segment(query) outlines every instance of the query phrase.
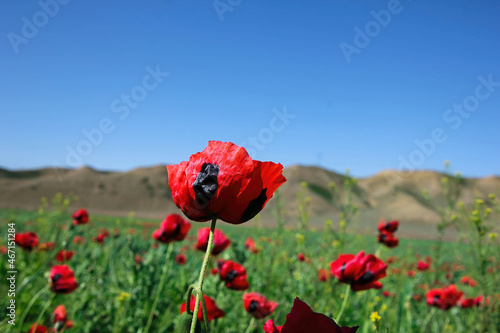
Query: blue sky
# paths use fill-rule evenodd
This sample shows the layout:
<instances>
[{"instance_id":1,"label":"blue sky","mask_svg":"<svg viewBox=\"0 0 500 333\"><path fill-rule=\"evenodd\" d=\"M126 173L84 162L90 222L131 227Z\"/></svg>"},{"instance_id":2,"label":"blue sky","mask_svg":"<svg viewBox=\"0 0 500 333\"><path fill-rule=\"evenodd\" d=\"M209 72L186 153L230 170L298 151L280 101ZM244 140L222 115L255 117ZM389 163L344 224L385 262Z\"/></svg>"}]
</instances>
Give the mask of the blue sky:
<instances>
[{"instance_id":1,"label":"blue sky","mask_svg":"<svg viewBox=\"0 0 500 333\"><path fill-rule=\"evenodd\" d=\"M492 0L406 1L261 0L177 1L94 1L60 0L22 1L8 0L0 3L0 166L12 169L28 169L46 166L71 167L86 165L105 170L124 170L163 163L178 163L204 148L209 140L231 141L246 147L255 159L292 164L315 165L342 172L348 167L355 176L368 176L385 169L443 169L444 160L451 160L453 170L468 176L500 175L500 19L500 2Z\"/></svg>"}]
</instances>

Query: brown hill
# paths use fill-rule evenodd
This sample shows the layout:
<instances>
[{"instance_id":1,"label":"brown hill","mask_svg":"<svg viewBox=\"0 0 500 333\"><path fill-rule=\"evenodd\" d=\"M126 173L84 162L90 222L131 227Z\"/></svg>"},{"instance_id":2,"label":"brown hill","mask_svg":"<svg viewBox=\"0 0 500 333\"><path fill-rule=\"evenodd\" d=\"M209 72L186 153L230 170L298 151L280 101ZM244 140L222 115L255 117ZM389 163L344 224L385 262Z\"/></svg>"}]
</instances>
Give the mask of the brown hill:
<instances>
[{"instance_id":1,"label":"brown hill","mask_svg":"<svg viewBox=\"0 0 500 333\"><path fill-rule=\"evenodd\" d=\"M0 168L0 208L36 209L39 205L42 197L51 198L58 193L65 195L73 194L78 196L78 200L71 205L73 209L84 207L94 214L125 216L131 211L135 211L136 216L161 219L165 214L178 211L173 203L168 183L168 174L164 165L137 169L126 172L105 172L86 167L75 169L43 169L24 171L11 171ZM354 190L353 202L358 206L359 212L352 227L361 230L373 230L381 218L398 219L401 223L401 236L428 237L434 233L439 217L435 208L428 205L421 195L425 189L437 205L443 206L446 201L442 184L443 174L430 171L385 171L370 177L359 179ZM300 192L310 197L310 226L321 227L327 217L337 222L339 212L332 203L332 196L328 185L333 181L342 193L344 176L321 168L295 165L285 169L284 174L288 180L280 189L280 193L288 226L297 224L298 209L297 194ZM500 178L493 176L479 179L467 178L461 179L459 200L470 203L476 198L487 198L490 193L500 194ZM275 222L271 213L277 203L272 199L262 213L260 219L264 225L271 225ZM302 187L301 182L308 182L307 190Z\"/></svg>"}]
</instances>

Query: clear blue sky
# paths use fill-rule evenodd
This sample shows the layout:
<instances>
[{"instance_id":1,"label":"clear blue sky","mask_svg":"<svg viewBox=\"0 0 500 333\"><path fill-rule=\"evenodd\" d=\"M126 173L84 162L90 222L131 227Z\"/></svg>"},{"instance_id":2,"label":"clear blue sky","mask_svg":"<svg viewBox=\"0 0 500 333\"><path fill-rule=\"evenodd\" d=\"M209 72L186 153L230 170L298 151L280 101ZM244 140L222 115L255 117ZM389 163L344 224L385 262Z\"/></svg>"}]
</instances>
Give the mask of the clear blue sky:
<instances>
[{"instance_id":1,"label":"clear blue sky","mask_svg":"<svg viewBox=\"0 0 500 333\"><path fill-rule=\"evenodd\" d=\"M125 170L162 163L178 163L204 148L209 140L231 141L246 147L255 159L292 164L315 165L342 172L349 167L354 176L368 176L385 169L425 169L442 170L444 160L451 160L453 170L468 176L500 175L500 2L492 0L406 1L261 0L181 1L94 1L60 0L22 1L8 0L0 3L0 166L12 169L27 169L48 166L76 167L82 165L108 170Z\"/></svg>"}]
</instances>

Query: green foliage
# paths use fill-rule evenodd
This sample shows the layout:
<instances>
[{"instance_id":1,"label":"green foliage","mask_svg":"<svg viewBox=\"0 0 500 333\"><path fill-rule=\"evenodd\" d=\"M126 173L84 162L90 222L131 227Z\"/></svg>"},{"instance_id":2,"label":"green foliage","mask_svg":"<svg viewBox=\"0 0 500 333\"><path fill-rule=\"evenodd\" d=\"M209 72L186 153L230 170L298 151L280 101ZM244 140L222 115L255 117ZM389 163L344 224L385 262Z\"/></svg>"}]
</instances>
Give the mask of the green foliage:
<instances>
[{"instance_id":1,"label":"green foliage","mask_svg":"<svg viewBox=\"0 0 500 333\"><path fill-rule=\"evenodd\" d=\"M277 325L282 326L296 296L308 303L315 311L336 318L346 295L346 287L331 276L327 282L319 282L317 276L320 267L329 270L329 266L340 254L357 252L376 253L385 261L392 256L394 261L388 268L388 276L382 279L383 289L357 292L351 292L339 324L346 326L359 325L361 332L405 332L467 332L494 331L500 323L499 302L496 297L500 290L498 263L500 248L488 210L497 210L498 200L493 197L468 208L464 206L456 211L457 218L448 217L458 225L469 226L468 238L456 243L439 242L440 261L431 263L431 271L419 272L413 277L407 277L408 271L416 270L417 255L435 257L437 244L431 241L400 239L400 244L396 249L379 248L375 237L359 235L347 232L343 233L343 247L333 244L335 237L325 236L331 229L332 222L325 223L325 230L318 232L307 230L267 229L248 226L234 226L220 222L217 227L222 229L232 241L232 246L217 257L238 261L246 266L251 291L259 292L280 305L272 317ZM64 198L57 198L50 205L46 199L39 211L0 210L0 245L6 245L7 233L6 223L15 223L16 232L35 231L42 242L55 241L59 248L46 252L38 251L26 252L16 247L16 323L25 314L26 318L22 327L8 325L5 316L0 323L0 332L26 332L42 313L41 323L48 327L52 325L52 312L58 304L64 304L74 327L66 332L140 332L146 325L167 253L167 246L161 244L154 250L151 233L160 220L153 223L133 217L125 218L91 216L91 223L70 229L71 213L64 209ZM186 292L190 284L197 280L203 256L201 252L194 250L192 244L198 229L207 225L194 223L187 239L174 245L164 286L155 311L150 332L173 332L182 320L179 309L186 298ZM208 274L202 291L215 300L218 307L225 311L225 316L210 323L210 332L247 332L252 317L244 310L242 300L243 292L227 289L218 276ZM467 297L490 296L490 306L465 309L455 308L449 310L431 309L425 302L425 291L436 287L436 280L442 285L457 284ZM53 258L63 242L76 253L68 264L74 271L79 287L72 294L54 296L48 287L47 275L52 265L58 264ZM261 250L257 255L249 252L242 246L248 236L253 238ZM91 241L103 229L110 230L111 235L101 244ZM460 280L466 274L480 283L475 287L461 285ZM248 332L261 332L266 319L255 322ZM175 256L182 251L188 259L185 265L175 264ZM74 244L70 238L76 235L86 237L86 244ZM6 295L8 288L7 280L0 281L0 295ZM353 207L349 200L341 195L346 214ZM6 255L0 255L0 265L5 272L8 264ZM303 252L308 260L301 262L297 260L297 252ZM8 297L1 297L0 304L4 309L7 305ZM216 258L212 258L208 269L216 267ZM349 179L347 190L356 186ZM382 295L383 290L391 292L389 298ZM114 228L119 228L119 236L114 237ZM25 313L30 301L31 309Z\"/></svg>"}]
</instances>

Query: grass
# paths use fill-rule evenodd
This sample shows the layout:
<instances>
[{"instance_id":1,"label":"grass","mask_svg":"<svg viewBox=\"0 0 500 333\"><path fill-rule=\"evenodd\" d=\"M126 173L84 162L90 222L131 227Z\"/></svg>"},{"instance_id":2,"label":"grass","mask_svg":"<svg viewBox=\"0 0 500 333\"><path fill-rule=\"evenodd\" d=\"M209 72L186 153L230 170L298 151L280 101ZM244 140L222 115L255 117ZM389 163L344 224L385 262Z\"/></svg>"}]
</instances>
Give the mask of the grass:
<instances>
[{"instance_id":1,"label":"grass","mask_svg":"<svg viewBox=\"0 0 500 333\"><path fill-rule=\"evenodd\" d=\"M390 257L397 257L387 270L388 276L380 280L384 285L381 290L351 292L339 324L345 326L360 326L359 332L494 332L500 328L500 310L496 296L500 291L498 283L499 248L498 239L487 238L480 250L482 258L488 258L483 275L474 254L474 243L470 241L441 243L440 263L432 262L430 271L416 272L417 257L435 256L436 242L427 240L401 239L398 247L391 249L379 245L373 236L345 233L339 241L339 233L326 224L323 230L267 229L252 226L252 222L240 227L218 222L218 226L233 242L218 258L230 259L246 266L251 291L255 291L280 304L274 314L249 328L252 317L245 311L242 300L243 292L227 289L217 275L208 275L204 284L204 293L215 299L217 306L225 311L225 317L210 322L211 332L263 332L262 325L271 317L277 325L282 326L296 296L310 305L315 312L323 313L333 318L337 316L346 295L346 285L339 283L332 275L327 282L319 282L317 276L319 268L329 269L330 263L343 253L376 253L384 262ZM55 242L60 246L53 250L27 252L16 246L16 326L8 325L8 318L0 318L0 332L27 332L47 306L40 323L48 327L52 325L52 312L57 305L64 304L74 325L72 332L141 332L146 325L167 252L167 246L162 244L155 249L151 234L161 221L103 216L91 216L91 224L76 226L73 236L78 234L86 239L85 245L68 242L68 249L75 251L75 255L67 264L75 273L80 288L68 295L54 295L48 288L48 273L53 265L60 264L54 259L57 251L68 237L68 230L64 228L72 222L71 213L60 207L53 210L46 206L37 212L0 209L0 246L7 243L7 223L15 223L16 232L35 231L39 236L41 242ZM188 286L197 280L204 253L193 249L198 228L210 225L206 223L194 223L185 241L174 243L164 287L153 320L150 332L173 332ZM454 283L469 297L484 295L492 296L490 305L464 309L457 307L445 311L426 305L425 292L436 287L436 281L442 286ZM9 301L7 280L0 281L1 306L5 309ZM242 246L247 238L253 237L261 251L254 255ZM475 287L461 285L459 280L466 275L481 283ZM101 244L91 241L104 229L109 230L110 236ZM175 264L175 256L183 252L188 259L185 265ZM8 256L0 255L0 264L4 272L8 270ZM303 262L296 259L299 252L305 253L307 260ZM211 259L209 270L216 266L215 259ZM409 278L408 271L416 271L415 276ZM382 291L389 291L391 295L385 298ZM18 321L25 315L24 325ZM381 317L377 322L374 311ZM26 311L30 301L33 307ZM140 263L136 263L136 256L140 257ZM374 231L378 221L374 221Z\"/></svg>"}]
</instances>

